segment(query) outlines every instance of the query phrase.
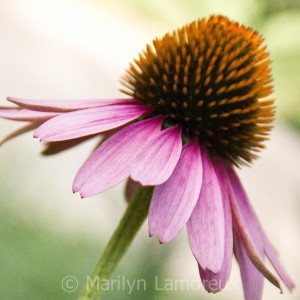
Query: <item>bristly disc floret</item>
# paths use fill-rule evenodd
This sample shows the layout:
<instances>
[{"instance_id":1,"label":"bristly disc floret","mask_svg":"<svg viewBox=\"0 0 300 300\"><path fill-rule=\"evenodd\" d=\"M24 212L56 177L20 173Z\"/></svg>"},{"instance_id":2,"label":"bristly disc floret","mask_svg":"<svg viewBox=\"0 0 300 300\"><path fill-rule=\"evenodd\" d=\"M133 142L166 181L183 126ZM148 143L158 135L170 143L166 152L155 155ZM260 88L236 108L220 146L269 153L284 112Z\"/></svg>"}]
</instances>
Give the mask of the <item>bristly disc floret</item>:
<instances>
[{"instance_id":1,"label":"bristly disc floret","mask_svg":"<svg viewBox=\"0 0 300 300\"><path fill-rule=\"evenodd\" d=\"M190 23L182 28L153 41L153 46L148 45L139 58L134 60L122 81L128 90L122 91L152 107L154 114L162 114L167 124L179 124L182 128L185 135L189 137L197 136L201 145L205 147L212 156L216 155L237 165L250 162L257 157L254 153L264 147L263 142L271 128L270 124L274 117L274 111L273 100L266 99L272 92L270 62L266 48L263 44L264 39L255 31L221 16L212 16L208 20L203 19Z\"/></svg>"}]
</instances>

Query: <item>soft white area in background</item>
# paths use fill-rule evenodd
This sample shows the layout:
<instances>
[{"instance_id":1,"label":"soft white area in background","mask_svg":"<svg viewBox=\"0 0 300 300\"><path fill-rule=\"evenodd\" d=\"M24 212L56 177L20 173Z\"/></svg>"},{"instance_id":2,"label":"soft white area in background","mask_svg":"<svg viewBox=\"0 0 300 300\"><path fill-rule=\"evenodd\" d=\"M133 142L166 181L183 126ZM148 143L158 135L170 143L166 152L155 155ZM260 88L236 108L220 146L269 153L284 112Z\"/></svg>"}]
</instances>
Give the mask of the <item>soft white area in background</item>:
<instances>
[{"instance_id":1,"label":"soft white area in background","mask_svg":"<svg viewBox=\"0 0 300 300\"><path fill-rule=\"evenodd\" d=\"M128 64L148 42L165 31L190 20L183 20L177 23L169 11L170 23L159 26L142 19L137 19L128 13L93 2L60 0L44 1L0 1L0 97L3 105L6 96L54 99L107 98L124 97L117 89L121 87L118 81ZM97 197L82 200L71 192L72 180L77 170L92 150L95 143L90 142L58 156L42 159L38 154L42 147L37 140L31 139L31 134L27 134L1 147L0 156L1 173L5 175L0 187L9 194L14 193L16 203L11 203L17 216L37 223L45 222L54 230L58 230L70 234L83 234L93 239L108 238L119 220L125 207L121 186ZM273 243L281 254L282 260L299 287L300 269L299 257L300 249L299 227L300 169L300 138L277 123L271 140L258 161L250 168L244 168L240 173L254 207ZM175 278L198 278L197 266L189 250L185 232L173 244L173 256L166 263L169 275ZM299 288L291 296L287 291L283 296L267 282L265 288L265 299L300 299ZM227 291L218 295L209 295L210 299L240 299L242 294L241 286L239 290ZM16 127L16 123L0 120L0 136L2 137ZM134 246L136 252L147 236L146 227ZM239 279L238 268L234 266L231 281ZM153 247L157 247L157 241L153 239ZM10 202L9 198L2 201Z\"/></svg>"}]
</instances>

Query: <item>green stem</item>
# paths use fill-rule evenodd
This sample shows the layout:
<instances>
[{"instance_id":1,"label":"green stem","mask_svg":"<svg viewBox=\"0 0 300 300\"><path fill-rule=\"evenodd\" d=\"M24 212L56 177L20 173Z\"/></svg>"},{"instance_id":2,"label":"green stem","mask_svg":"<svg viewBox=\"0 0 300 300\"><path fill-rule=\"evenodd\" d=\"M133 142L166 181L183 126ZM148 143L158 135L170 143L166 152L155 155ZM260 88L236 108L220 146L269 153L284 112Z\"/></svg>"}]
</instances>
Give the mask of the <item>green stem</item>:
<instances>
[{"instance_id":1,"label":"green stem","mask_svg":"<svg viewBox=\"0 0 300 300\"><path fill-rule=\"evenodd\" d=\"M105 249L92 274L88 277L87 284L82 293L79 299L82 300L92 300L99 299L103 292L101 289L101 282L110 278L114 270L128 248L148 214L149 206L153 191L153 187L138 187L135 192L118 226Z\"/></svg>"}]
</instances>

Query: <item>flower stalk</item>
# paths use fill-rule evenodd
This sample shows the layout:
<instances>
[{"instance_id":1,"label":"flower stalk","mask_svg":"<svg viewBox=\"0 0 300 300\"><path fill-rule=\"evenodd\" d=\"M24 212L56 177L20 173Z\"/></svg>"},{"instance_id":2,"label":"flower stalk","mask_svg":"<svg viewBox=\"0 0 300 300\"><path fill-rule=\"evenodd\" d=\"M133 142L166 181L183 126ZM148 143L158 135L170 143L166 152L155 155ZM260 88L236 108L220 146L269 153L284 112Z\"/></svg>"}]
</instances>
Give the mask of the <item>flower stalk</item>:
<instances>
[{"instance_id":1,"label":"flower stalk","mask_svg":"<svg viewBox=\"0 0 300 300\"><path fill-rule=\"evenodd\" d=\"M124 215L104 251L94 270L90 276L90 279L80 295L80 300L89 300L100 299L104 291L101 289L101 285L93 284L94 283L109 279L119 262L126 252L129 246L140 228L147 216L153 191L153 187L143 187L138 186L130 201Z\"/></svg>"}]
</instances>

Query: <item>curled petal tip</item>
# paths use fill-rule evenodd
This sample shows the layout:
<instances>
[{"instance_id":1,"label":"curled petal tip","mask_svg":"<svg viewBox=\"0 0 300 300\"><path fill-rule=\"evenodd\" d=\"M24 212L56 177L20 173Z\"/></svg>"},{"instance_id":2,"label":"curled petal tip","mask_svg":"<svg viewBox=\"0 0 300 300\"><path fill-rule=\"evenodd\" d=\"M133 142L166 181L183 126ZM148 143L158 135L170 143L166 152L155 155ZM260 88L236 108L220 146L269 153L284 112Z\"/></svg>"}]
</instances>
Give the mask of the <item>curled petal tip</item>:
<instances>
[{"instance_id":1,"label":"curled petal tip","mask_svg":"<svg viewBox=\"0 0 300 300\"><path fill-rule=\"evenodd\" d=\"M22 99L15 97L10 97L10 96L6 98L8 102L9 101L13 103L18 105L18 102Z\"/></svg>"},{"instance_id":2,"label":"curled petal tip","mask_svg":"<svg viewBox=\"0 0 300 300\"><path fill-rule=\"evenodd\" d=\"M160 244L164 244L169 242L169 240L164 237L160 236L159 238L159 242Z\"/></svg>"},{"instance_id":3,"label":"curled petal tip","mask_svg":"<svg viewBox=\"0 0 300 300\"><path fill-rule=\"evenodd\" d=\"M44 142L44 139L42 139L38 137L33 137L36 139L40 142Z\"/></svg>"},{"instance_id":4,"label":"curled petal tip","mask_svg":"<svg viewBox=\"0 0 300 300\"><path fill-rule=\"evenodd\" d=\"M163 244L167 242L160 236L158 236L158 240L160 244ZM155 236L158 234L149 231L149 236L150 238Z\"/></svg>"},{"instance_id":5,"label":"curled petal tip","mask_svg":"<svg viewBox=\"0 0 300 300\"><path fill-rule=\"evenodd\" d=\"M79 192L78 186L77 188L73 183L72 190L72 191L75 195L75 193Z\"/></svg>"},{"instance_id":6,"label":"curled petal tip","mask_svg":"<svg viewBox=\"0 0 300 300\"><path fill-rule=\"evenodd\" d=\"M83 199L91 197L95 195L95 193L92 193L88 191L84 190L77 190L78 193L79 191L80 198Z\"/></svg>"},{"instance_id":7,"label":"curled petal tip","mask_svg":"<svg viewBox=\"0 0 300 300\"><path fill-rule=\"evenodd\" d=\"M86 196L81 193L79 193L80 198L83 199L87 197L88 196Z\"/></svg>"},{"instance_id":8,"label":"curled petal tip","mask_svg":"<svg viewBox=\"0 0 300 300\"><path fill-rule=\"evenodd\" d=\"M39 134L38 134L37 130L34 130L33 134L33 138L40 138Z\"/></svg>"}]
</instances>

